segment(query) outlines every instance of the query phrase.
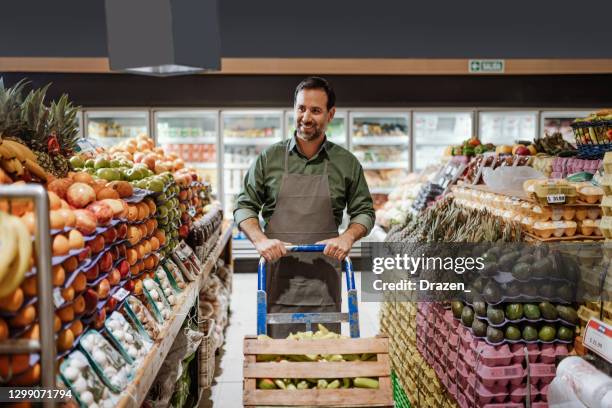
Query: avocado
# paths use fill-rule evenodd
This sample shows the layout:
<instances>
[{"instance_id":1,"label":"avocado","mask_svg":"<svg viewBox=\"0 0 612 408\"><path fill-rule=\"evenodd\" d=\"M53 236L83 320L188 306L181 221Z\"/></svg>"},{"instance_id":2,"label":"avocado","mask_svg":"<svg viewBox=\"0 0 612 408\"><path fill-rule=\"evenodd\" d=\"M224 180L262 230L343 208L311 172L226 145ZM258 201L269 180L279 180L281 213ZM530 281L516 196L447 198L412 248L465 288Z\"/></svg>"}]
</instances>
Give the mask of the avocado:
<instances>
[{"instance_id":1,"label":"avocado","mask_svg":"<svg viewBox=\"0 0 612 408\"><path fill-rule=\"evenodd\" d=\"M507 319L512 320L517 320L522 318L523 316L523 307L522 305L517 303L512 303L514 304L508 304L505 309L505 314Z\"/></svg>"},{"instance_id":2,"label":"avocado","mask_svg":"<svg viewBox=\"0 0 612 408\"><path fill-rule=\"evenodd\" d=\"M486 280L481 277L479 277L472 282L472 287L477 293L481 293L486 284Z\"/></svg>"},{"instance_id":3,"label":"avocado","mask_svg":"<svg viewBox=\"0 0 612 408\"><path fill-rule=\"evenodd\" d=\"M484 288L482 292L484 298L486 302L491 303L496 303L500 301L502 297L500 287L494 281L490 281Z\"/></svg>"},{"instance_id":4,"label":"avocado","mask_svg":"<svg viewBox=\"0 0 612 408\"><path fill-rule=\"evenodd\" d=\"M525 297L533 300L538 294L538 286L532 283L527 282L529 283L523 283L521 286L521 294Z\"/></svg>"},{"instance_id":5,"label":"avocado","mask_svg":"<svg viewBox=\"0 0 612 408\"><path fill-rule=\"evenodd\" d=\"M496 275L498 271L499 267L497 263L493 262L489 262L491 263L485 263L484 268L479 272L484 276L491 277Z\"/></svg>"},{"instance_id":6,"label":"avocado","mask_svg":"<svg viewBox=\"0 0 612 408\"><path fill-rule=\"evenodd\" d=\"M532 266L532 272L535 277L545 277L550 275L553 269L552 263L550 259L546 258L541 258L535 261Z\"/></svg>"},{"instance_id":7,"label":"avocado","mask_svg":"<svg viewBox=\"0 0 612 408\"><path fill-rule=\"evenodd\" d=\"M520 340L521 338L521 332L517 326L515 325L508 325L505 330L505 338L509 340Z\"/></svg>"},{"instance_id":8,"label":"avocado","mask_svg":"<svg viewBox=\"0 0 612 408\"><path fill-rule=\"evenodd\" d=\"M487 309L487 317L490 323L495 325L499 325L503 323L505 319L504 313L502 309L494 306L489 305Z\"/></svg>"},{"instance_id":9,"label":"avocado","mask_svg":"<svg viewBox=\"0 0 612 408\"><path fill-rule=\"evenodd\" d=\"M474 336L479 337L485 337L487 333L487 329L488 325L483 321L476 318L473 322L472 325L472 329Z\"/></svg>"},{"instance_id":10,"label":"avocado","mask_svg":"<svg viewBox=\"0 0 612 408\"><path fill-rule=\"evenodd\" d=\"M553 320L557 319L558 315L557 309L549 302L545 301L544 301L539 304L540 313L544 319Z\"/></svg>"},{"instance_id":11,"label":"avocado","mask_svg":"<svg viewBox=\"0 0 612 408\"><path fill-rule=\"evenodd\" d=\"M523 305L523 310L524 316L528 319L532 320L536 320L540 318L541 316L540 310L537 305L533 304L527 304Z\"/></svg>"},{"instance_id":12,"label":"avocado","mask_svg":"<svg viewBox=\"0 0 612 408\"><path fill-rule=\"evenodd\" d=\"M560 299L565 302L572 302L574 299L574 290L573 286L569 285L570 284L565 284L565 285L558 287L557 287L555 295L558 299Z\"/></svg>"},{"instance_id":13,"label":"avocado","mask_svg":"<svg viewBox=\"0 0 612 408\"><path fill-rule=\"evenodd\" d=\"M522 336L523 340L528 341L534 341L538 339L538 333L537 328L531 325L526 325L523 327Z\"/></svg>"},{"instance_id":14,"label":"avocado","mask_svg":"<svg viewBox=\"0 0 612 408\"><path fill-rule=\"evenodd\" d=\"M474 302L473 303L473 308L476 315L477 316L481 317L485 317L487 314L487 306L485 302L480 301L476 301Z\"/></svg>"},{"instance_id":15,"label":"avocado","mask_svg":"<svg viewBox=\"0 0 612 408\"><path fill-rule=\"evenodd\" d=\"M549 342L554 340L556 335L556 330L554 326L549 325L545 325L540 328L540 330L538 336L540 340L545 342Z\"/></svg>"},{"instance_id":16,"label":"avocado","mask_svg":"<svg viewBox=\"0 0 612 408\"><path fill-rule=\"evenodd\" d=\"M469 306L464 306L464 307L461 314L461 320L464 326L469 327L471 327L474 319L474 314L473 309Z\"/></svg>"},{"instance_id":17,"label":"avocado","mask_svg":"<svg viewBox=\"0 0 612 408\"><path fill-rule=\"evenodd\" d=\"M451 303L451 309L454 317L458 319L462 318L461 317L462 311L464 307L463 303L459 301L454 301L452 302Z\"/></svg>"},{"instance_id":18,"label":"avocado","mask_svg":"<svg viewBox=\"0 0 612 408\"><path fill-rule=\"evenodd\" d=\"M562 305L557 305L556 307L559 317L564 320L568 322L573 324L577 324L578 322L578 317L577 313L575 309L571 307Z\"/></svg>"},{"instance_id":19,"label":"avocado","mask_svg":"<svg viewBox=\"0 0 612 408\"><path fill-rule=\"evenodd\" d=\"M88 168L94 168L95 164L95 161L92 159L87 159L84 164L85 167Z\"/></svg>"},{"instance_id":20,"label":"avocado","mask_svg":"<svg viewBox=\"0 0 612 408\"><path fill-rule=\"evenodd\" d=\"M505 284L504 285L504 290L503 292L505 296L510 297L515 297L521 295L522 284L517 281L513 281Z\"/></svg>"},{"instance_id":21,"label":"avocado","mask_svg":"<svg viewBox=\"0 0 612 408\"><path fill-rule=\"evenodd\" d=\"M494 250L488 250L482 257L483 261L485 264L492 263L496 263L496 262L498 258Z\"/></svg>"},{"instance_id":22,"label":"avocado","mask_svg":"<svg viewBox=\"0 0 612 408\"><path fill-rule=\"evenodd\" d=\"M512 275L515 279L520 280L528 280L531 274L531 266L530 264L521 262L522 263L517 263L512 269Z\"/></svg>"},{"instance_id":23,"label":"avocado","mask_svg":"<svg viewBox=\"0 0 612 408\"><path fill-rule=\"evenodd\" d=\"M548 283L545 283L540 286L538 290L538 294L543 297L549 299L554 297L554 286Z\"/></svg>"},{"instance_id":24,"label":"avocado","mask_svg":"<svg viewBox=\"0 0 612 408\"><path fill-rule=\"evenodd\" d=\"M504 340L504 334L502 331L491 326L488 326L486 336L488 341L492 343L498 343Z\"/></svg>"},{"instance_id":25,"label":"avocado","mask_svg":"<svg viewBox=\"0 0 612 408\"><path fill-rule=\"evenodd\" d=\"M497 263L502 271L507 271L511 270L513 265L516 263L516 259L521 255L518 251L514 251L509 253L508 253L500 257Z\"/></svg>"},{"instance_id":26,"label":"avocado","mask_svg":"<svg viewBox=\"0 0 612 408\"><path fill-rule=\"evenodd\" d=\"M568 341L572 341L574 338L574 330L565 326L560 326L557 332L557 337L559 340Z\"/></svg>"},{"instance_id":27,"label":"avocado","mask_svg":"<svg viewBox=\"0 0 612 408\"><path fill-rule=\"evenodd\" d=\"M530 254L525 254L521 253L523 254L518 258L517 263L524 263L530 265L531 265L535 262L535 258L529 253Z\"/></svg>"}]
</instances>

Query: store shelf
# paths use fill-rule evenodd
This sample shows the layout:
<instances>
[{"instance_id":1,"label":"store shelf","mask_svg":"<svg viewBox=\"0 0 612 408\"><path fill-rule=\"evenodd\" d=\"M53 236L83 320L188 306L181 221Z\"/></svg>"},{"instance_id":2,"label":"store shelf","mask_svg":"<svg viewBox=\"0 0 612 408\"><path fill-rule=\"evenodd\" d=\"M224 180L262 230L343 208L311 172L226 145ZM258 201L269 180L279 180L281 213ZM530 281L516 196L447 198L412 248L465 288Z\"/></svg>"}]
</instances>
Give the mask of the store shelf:
<instances>
[{"instance_id":1,"label":"store shelf","mask_svg":"<svg viewBox=\"0 0 612 408\"><path fill-rule=\"evenodd\" d=\"M374 187L370 188L370 193L373 194L390 194L394 189L395 191L395 187Z\"/></svg>"},{"instance_id":2,"label":"store shelf","mask_svg":"<svg viewBox=\"0 0 612 408\"><path fill-rule=\"evenodd\" d=\"M217 243L202 267L202 274L194 281L190 283L181 295L181 299L177 303L172 318L167 322L165 328L160 334L158 339L144 359L142 364L137 371L135 377L122 394L122 397L117 406L122 407L141 407L150 389L184 322L190 310L196 303L200 291L207 279L231 236L231 222L224 221L222 231Z\"/></svg>"},{"instance_id":3,"label":"store shelf","mask_svg":"<svg viewBox=\"0 0 612 408\"><path fill-rule=\"evenodd\" d=\"M401 135L399 136L372 136L352 137L352 145L403 145L408 143L409 139L408 135Z\"/></svg>"},{"instance_id":4,"label":"store shelf","mask_svg":"<svg viewBox=\"0 0 612 408\"><path fill-rule=\"evenodd\" d=\"M247 146L258 145L270 145L276 142L281 141L277 138L273 137L223 137L223 145Z\"/></svg>"},{"instance_id":5,"label":"store shelf","mask_svg":"<svg viewBox=\"0 0 612 408\"><path fill-rule=\"evenodd\" d=\"M217 167L217 163L215 162L187 162L185 167L193 167L197 169L216 169Z\"/></svg>"},{"instance_id":6,"label":"store shelf","mask_svg":"<svg viewBox=\"0 0 612 408\"><path fill-rule=\"evenodd\" d=\"M402 161L398 162L384 162L366 163L362 163L363 170L373 170L396 169L408 169L409 165L408 161Z\"/></svg>"},{"instance_id":7,"label":"store shelf","mask_svg":"<svg viewBox=\"0 0 612 408\"><path fill-rule=\"evenodd\" d=\"M158 138L158 144L216 144L216 137L212 136L203 136L199 137L162 137Z\"/></svg>"}]
</instances>

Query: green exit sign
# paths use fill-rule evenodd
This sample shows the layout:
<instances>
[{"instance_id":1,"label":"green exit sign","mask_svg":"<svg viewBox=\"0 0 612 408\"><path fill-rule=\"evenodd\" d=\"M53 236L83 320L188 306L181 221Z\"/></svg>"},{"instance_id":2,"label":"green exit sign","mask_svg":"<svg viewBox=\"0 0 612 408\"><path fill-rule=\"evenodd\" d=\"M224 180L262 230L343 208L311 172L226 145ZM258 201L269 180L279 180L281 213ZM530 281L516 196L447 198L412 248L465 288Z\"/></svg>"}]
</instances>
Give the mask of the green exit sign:
<instances>
[{"instance_id":1,"label":"green exit sign","mask_svg":"<svg viewBox=\"0 0 612 408\"><path fill-rule=\"evenodd\" d=\"M475 60L469 60L468 65L470 73L504 73L504 60L500 59L477 59Z\"/></svg>"}]
</instances>

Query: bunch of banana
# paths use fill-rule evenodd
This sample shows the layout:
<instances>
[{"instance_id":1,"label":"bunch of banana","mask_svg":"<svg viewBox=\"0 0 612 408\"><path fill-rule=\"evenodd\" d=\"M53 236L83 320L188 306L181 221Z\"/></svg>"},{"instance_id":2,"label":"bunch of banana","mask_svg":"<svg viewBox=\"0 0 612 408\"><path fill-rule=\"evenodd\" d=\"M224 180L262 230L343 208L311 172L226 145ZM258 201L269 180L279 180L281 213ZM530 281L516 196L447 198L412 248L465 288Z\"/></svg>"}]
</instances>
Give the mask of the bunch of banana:
<instances>
[{"instance_id":1,"label":"bunch of banana","mask_svg":"<svg viewBox=\"0 0 612 408\"><path fill-rule=\"evenodd\" d=\"M32 244L28 230L26 226L19 217L0 212L0 230L2 233L0 236L0 298L4 297L16 290L23 280L26 272L29 266L32 253Z\"/></svg>"},{"instance_id":2,"label":"bunch of banana","mask_svg":"<svg viewBox=\"0 0 612 408\"><path fill-rule=\"evenodd\" d=\"M26 146L15 141L0 138L0 167L9 174L19 178L23 177L26 170L39 179L44 182L47 180L48 175L40 165L38 165L36 155Z\"/></svg>"}]
</instances>

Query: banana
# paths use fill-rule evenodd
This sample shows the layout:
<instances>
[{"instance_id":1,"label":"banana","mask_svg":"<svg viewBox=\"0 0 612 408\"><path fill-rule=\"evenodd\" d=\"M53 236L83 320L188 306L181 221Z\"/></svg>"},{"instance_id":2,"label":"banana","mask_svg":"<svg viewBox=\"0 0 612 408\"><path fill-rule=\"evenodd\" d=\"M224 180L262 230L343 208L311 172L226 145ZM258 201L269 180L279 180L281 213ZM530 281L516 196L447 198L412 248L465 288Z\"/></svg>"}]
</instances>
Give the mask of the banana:
<instances>
[{"instance_id":1,"label":"banana","mask_svg":"<svg viewBox=\"0 0 612 408\"><path fill-rule=\"evenodd\" d=\"M17 255L18 248L18 244L16 235L16 231L12 228L9 215L0 211L0 229L2 233L0 236L0 282L10 271L9 267Z\"/></svg>"},{"instance_id":2,"label":"banana","mask_svg":"<svg viewBox=\"0 0 612 408\"><path fill-rule=\"evenodd\" d=\"M18 248L17 255L9 267L9 272L0 282L0 298L7 296L20 286L23 280L29 264L32 253L32 244L29 232L27 228L19 217L9 216L8 222L9 226L14 232Z\"/></svg>"},{"instance_id":3,"label":"banana","mask_svg":"<svg viewBox=\"0 0 612 408\"><path fill-rule=\"evenodd\" d=\"M0 166L7 172L11 174L13 174L19 177L23 176L24 172L24 170L23 166L19 160L15 157L16 158L8 159L4 159L0 161Z\"/></svg>"},{"instance_id":4,"label":"banana","mask_svg":"<svg viewBox=\"0 0 612 408\"><path fill-rule=\"evenodd\" d=\"M40 165L35 161L26 158L24 162L25 167L30 171L30 173L38 178L46 183L48 175Z\"/></svg>"},{"instance_id":5,"label":"banana","mask_svg":"<svg viewBox=\"0 0 612 408\"><path fill-rule=\"evenodd\" d=\"M2 140L2 145L6 145L10 148L16 153L16 157L22 162L25 162L26 158L36 163L36 156L32 150L25 145L12 140Z\"/></svg>"},{"instance_id":6,"label":"banana","mask_svg":"<svg viewBox=\"0 0 612 408\"><path fill-rule=\"evenodd\" d=\"M0 140L0 157L8 160L16 157L17 153L8 145L6 145L4 140Z\"/></svg>"}]
</instances>

